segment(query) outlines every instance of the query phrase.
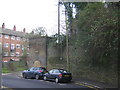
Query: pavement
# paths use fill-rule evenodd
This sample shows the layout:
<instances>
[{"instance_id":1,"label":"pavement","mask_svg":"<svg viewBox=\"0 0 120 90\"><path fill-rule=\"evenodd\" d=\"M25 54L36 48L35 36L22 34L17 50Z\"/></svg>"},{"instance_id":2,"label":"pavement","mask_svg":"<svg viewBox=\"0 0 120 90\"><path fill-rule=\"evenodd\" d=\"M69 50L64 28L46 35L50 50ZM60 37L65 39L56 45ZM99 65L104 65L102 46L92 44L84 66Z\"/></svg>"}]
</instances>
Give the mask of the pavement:
<instances>
[{"instance_id":1,"label":"pavement","mask_svg":"<svg viewBox=\"0 0 120 90\"><path fill-rule=\"evenodd\" d=\"M117 89L118 90L118 87L116 86L110 85L103 83L95 81L92 81L87 79L83 79L73 78L72 81L73 83L84 86L90 88L97 90L101 90L112 89ZM21 70L20 72L16 72L12 73L2 74L3 75L13 74L19 77L23 77L22 76Z\"/></svg>"},{"instance_id":2,"label":"pavement","mask_svg":"<svg viewBox=\"0 0 120 90\"><path fill-rule=\"evenodd\" d=\"M108 89L118 89L118 87L113 85L107 84L101 82L93 81L86 79L79 79L73 78L73 82L77 84L91 88L95 89L99 89L103 90Z\"/></svg>"}]
</instances>

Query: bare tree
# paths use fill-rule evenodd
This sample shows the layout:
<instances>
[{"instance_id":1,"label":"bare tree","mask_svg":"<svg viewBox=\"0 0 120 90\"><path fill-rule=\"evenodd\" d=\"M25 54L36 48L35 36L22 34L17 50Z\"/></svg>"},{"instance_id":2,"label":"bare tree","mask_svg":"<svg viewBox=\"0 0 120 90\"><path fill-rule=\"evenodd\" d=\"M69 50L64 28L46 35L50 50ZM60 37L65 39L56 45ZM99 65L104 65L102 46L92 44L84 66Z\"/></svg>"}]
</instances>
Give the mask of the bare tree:
<instances>
[{"instance_id":1,"label":"bare tree","mask_svg":"<svg viewBox=\"0 0 120 90\"><path fill-rule=\"evenodd\" d=\"M32 32L35 32L33 33L41 36L45 36L46 34L46 28L44 27L39 27L35 29L34 28Z\"/></svg>"}]
</instances>

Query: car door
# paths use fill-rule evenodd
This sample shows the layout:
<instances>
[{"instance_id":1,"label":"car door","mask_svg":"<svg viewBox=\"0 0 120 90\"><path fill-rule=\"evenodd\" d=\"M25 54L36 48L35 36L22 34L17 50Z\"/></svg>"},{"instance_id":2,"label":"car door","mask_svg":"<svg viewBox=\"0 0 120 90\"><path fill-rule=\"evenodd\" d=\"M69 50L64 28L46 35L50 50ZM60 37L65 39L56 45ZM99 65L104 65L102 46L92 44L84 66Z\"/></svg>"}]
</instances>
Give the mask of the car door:
<instances>
[{"instance_id":1,"label":"car door","mask_svg":"<svg viewBox=\"0 0 120 90\"><path fill-rule=\"evenodd\" d=\"M47 75L47 78L52 79L53 79L53 71L55 70L50 70Z\"/></svg>"},{"instance_id":2,"label":"car door","mask_svg":"<svg viewBox=\"0 0 120 90\"><path fill-rule=\"evenodd\" d=\"M57 69L53 71L53 76L52 74L53 79L56 79L59 75L60 74L59 69L58 71Z\"/></svg>"},{"instance_id":3,"label":"car door","mask_svg":"<svg viewBox=\"0 0 120 90\"><path fill-rule=\"evenodd\" d=\"M37 75L39 71L39 67L35 67L37 68L34 68L34 73L33 73L35 77L36 73Z\"/></svg>"},{"instance_id":4,"label":"car door","mask_svg":"<svg viewBox=\"0 0 120 90\"><path fill-rule=\"evenodd\" d=\"M30 78L34 77L34 73L35 67L33 67L28 70L28 75L26 75Z\"/></svg>"}]
</instances>

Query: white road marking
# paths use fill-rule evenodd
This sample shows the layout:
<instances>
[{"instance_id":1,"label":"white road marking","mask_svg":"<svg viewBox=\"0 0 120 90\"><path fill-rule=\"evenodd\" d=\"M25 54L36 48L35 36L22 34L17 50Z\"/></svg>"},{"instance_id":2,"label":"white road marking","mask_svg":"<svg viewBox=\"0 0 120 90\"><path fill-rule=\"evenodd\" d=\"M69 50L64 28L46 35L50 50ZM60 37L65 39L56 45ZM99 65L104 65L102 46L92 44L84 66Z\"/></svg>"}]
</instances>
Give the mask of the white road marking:
<instances>
[{"instance_id":1,"label":"white road marking","mask_svg":"<svg viewBox=\"0 0 120 90\"><path fill-rule=\"evenodd\" d=\"M66 85L68 84L63 84L59 83L59 85Z\"/></svg>"}]
</instances>

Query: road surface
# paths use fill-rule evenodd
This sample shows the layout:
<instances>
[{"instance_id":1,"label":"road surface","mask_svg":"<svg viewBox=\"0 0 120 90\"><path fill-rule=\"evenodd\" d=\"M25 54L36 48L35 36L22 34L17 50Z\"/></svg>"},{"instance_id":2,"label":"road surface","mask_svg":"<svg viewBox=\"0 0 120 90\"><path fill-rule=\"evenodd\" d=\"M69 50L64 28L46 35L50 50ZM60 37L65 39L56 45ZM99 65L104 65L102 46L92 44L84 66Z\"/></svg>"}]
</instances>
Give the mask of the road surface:
<instances>
[{"instance_id":1,"label":"road surface","mask_svg":"<svg viewBox=\"0 0 120 90\"><path fill-rule=\"evenodd\" d=\"M37 80L35 79L25 79L20 76L12 74L7 74L9 75L3 75L2 78L2 86L10 88L87 88L87 87L79 85L73 82L67 83L56 83L52 81Z\"/></svg>"}]
</instances>

